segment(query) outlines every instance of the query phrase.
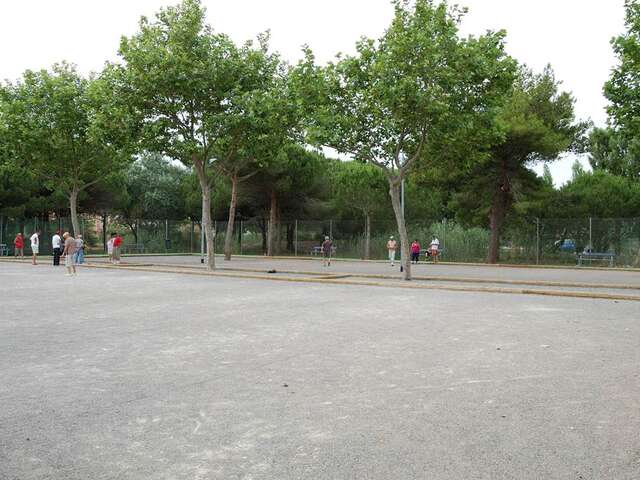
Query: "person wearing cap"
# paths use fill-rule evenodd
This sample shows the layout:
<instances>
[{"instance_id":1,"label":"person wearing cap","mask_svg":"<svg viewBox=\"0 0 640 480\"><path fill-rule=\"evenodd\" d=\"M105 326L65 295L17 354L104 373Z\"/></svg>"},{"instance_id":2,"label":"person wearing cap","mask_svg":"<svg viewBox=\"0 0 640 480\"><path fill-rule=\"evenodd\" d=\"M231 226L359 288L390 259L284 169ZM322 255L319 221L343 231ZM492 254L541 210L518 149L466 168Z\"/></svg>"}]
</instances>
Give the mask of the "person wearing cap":
<instances>
[{"instance_id":1,"label":"person wearing cap","mask_svg":"<svg viewBox=\"0 0 640 480\"><path fill-rule=\"evenodd\" d=\"M395 266L395 258L397 246L397 243L393 236L390 236L388 241L387 243L387 247L389 259L391 266Z\"/></svg>"},{"instance_id":2,"label":"person wearing cap","mask_svg":"<svg viewBox=\"0 0 640 480\"><path fill-rule=\"evenodd\" d=\"M14 255L17 260L18 256L22 259L24 258L24 239L22 235L22 233L18 233L15 238L14 241Z\"/></svg>"},{"instance_id":3,"label":"person wearing cap","mask_svg":"<svg viewBox=\"0 0 640 480\"><path fill-rule=\"evenodd\" d=\"M332 241L331 241L329 236L325 236L324 242L322 243L322 247L324 262L324 266L330 266L331 262L332 245Z\"/></svg>"},{"instance_id":4,"label":"person wearing cap","mask_svg":"<svg viewBox=\"0 0 640 480\"><path fill-rule=\"evenodd\" d=\"M65 232L63 235L64 243L64 249L62 253L64 260L67 271L66 276L76 275L76 269L74 259L75 254L76 250L76 243L75 239L71 236L69 232Z\"/></svg>"}]
</instances>

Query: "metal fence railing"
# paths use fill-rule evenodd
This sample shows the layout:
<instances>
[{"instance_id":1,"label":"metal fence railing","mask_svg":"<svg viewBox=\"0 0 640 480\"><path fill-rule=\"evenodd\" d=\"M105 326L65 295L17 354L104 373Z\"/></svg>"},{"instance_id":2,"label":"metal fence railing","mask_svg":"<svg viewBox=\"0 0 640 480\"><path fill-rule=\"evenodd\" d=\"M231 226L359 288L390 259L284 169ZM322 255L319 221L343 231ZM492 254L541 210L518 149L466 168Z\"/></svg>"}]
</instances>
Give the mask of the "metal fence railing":
<instances>
[{"instance_id":1,"label":"metal fence railing","mask_svg":"<svg viewBox=\"0 0 640 480\"><path fill-rule=\"evenodd\" d=\"M586 250L614 254L614 265L624 267L640 267L640 218L619 218L609 219L589 217L562 219L523 219L511 220L503 231L501 239L500 262L557 265L575 265L577 254ZM100 216L81 216L80 223L88 254L104 253L106 242L111 232L117 232L124 236L124 253L166 254L171 253L201 253L202 233L199 222L187 220L126 220L116 216L104 215ZM315 253L314 248L320 245L325 235L331 236L336 248L336 256L344 258L365 258L365 220L280 220L274 232L274 255L310 256ZM407 227L410 240L417 239L426 249L433 235L437 236L443 249L442 260L457 262L485 262L490 233L486 228L467 227L450 220L426 220L419 222L410 222ZM56 230L64 231L72 229L69 218L14 218L0 215L0 244L6 247L2 251L13 255L13 240L18 231L25 235L25 255L29 252L28 237L36 230L41 231L40 254L52 254L51 237ZM235 225L232 246L233 255L266 255L269 227L267 218L237 219ZM369 259L383 259L386 255L385 246L390 235L397 235L394 220L370 222ZM222 254L227 221L215 221L215 251Z\"/></svg>"}]
</instances>

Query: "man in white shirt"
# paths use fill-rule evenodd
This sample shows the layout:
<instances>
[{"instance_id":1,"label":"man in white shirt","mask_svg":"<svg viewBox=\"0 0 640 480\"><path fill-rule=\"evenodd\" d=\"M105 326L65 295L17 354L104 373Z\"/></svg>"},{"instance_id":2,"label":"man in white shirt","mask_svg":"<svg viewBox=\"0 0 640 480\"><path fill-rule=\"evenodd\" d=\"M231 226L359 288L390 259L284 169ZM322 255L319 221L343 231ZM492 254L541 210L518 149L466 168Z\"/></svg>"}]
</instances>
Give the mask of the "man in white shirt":
<instances>
[{"instance_id":1,"label":"man in white shirt","mask_svg":"<svg viewBox=\"0 0 640 480\"><path fill-rule=\"evenodd\" d=\"M430 245L430 253L434 263L437 263L438 259L439 249L439 242L438 238L434 235Z\"/></svg>"},{"instance_id":2,"label":"man in white shirt","mask_svg":"<svg viewBox=\"0 0 640 480\"><path fill-rule=\"evenodd\" d=\"M53 259L53 266L60 266L61 246L61 241L60 232L58 229L52 237Z\"/></svg>"},{"instance_id":3,"label":"man in white shirt","mask_svg":"<svg viewBox=\"0 0 640 480\"><path fill-rule=\"evenodd\" d=\"M39 237L40 231L36 231L30 238L32 254L32 264L36 266L36 258L39 253Z\"/></svg>"}]
</instances>

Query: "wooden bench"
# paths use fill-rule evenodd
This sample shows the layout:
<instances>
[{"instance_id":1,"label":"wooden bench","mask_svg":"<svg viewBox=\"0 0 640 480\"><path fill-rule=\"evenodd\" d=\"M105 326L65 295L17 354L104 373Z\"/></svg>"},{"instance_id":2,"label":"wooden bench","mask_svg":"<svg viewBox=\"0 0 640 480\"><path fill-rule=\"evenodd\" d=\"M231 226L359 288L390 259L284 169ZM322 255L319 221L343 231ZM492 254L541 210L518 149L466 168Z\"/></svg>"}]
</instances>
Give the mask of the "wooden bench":
<instances>
[{"instance_id":1,"label":"wooden bench","mask_svg":"<svg viewBox=\"0 0 640 480\"><path fill-rule=\"evenodd\" d=\"M121 248L122 254L132 254L136 253L139 254L143 254L144 252L144 244L140 243L136 243L138 244L124 244Z\"/></svg>"},{"instance_id":2,"label":"wooden bench","mask_svg":"<svg viewBox=\"0 0 640 480\"><path fill-rule=\"evenodd\" d=\"M577 254L578 266L582 266L583 262L592 261L608 261L610 267L614 267L615 254L610 252L606 253L598 252L583 252Z\"/></svg>"}]
</instances>

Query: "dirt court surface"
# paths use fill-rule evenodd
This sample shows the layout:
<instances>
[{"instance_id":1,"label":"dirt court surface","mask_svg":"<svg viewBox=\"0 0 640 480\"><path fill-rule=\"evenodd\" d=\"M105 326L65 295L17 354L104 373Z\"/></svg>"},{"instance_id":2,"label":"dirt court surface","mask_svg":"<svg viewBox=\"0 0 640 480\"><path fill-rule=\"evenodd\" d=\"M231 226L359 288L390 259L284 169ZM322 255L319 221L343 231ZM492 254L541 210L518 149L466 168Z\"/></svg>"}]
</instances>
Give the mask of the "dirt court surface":
<instances>
[{"instance_id":1,"label":"dirt court surface","mask_svg":"<svg viewBox=\"0 0 640 480\"><path fill-rule=\"evenodd\" d=\"M1 307L0 314L0 475L1 480L62 479L558 479L638 479L640 475L640 302L405 288L393 278L386 287L274 281L123 269L81 268L77 277L65 277L61 267L0 262ZM627 285L640 287L640 273L585 270L551 270L419 265L416 275ZM319 261L239 259L221 267L257 270L324 271ZM376 274L392 268L377 263L335 262L331 271ZM198 257L144 257L124 259L129 262L188 265L199 271ZM619 291L594 286L583 291Z\"/></svg>"}]
</instances>

